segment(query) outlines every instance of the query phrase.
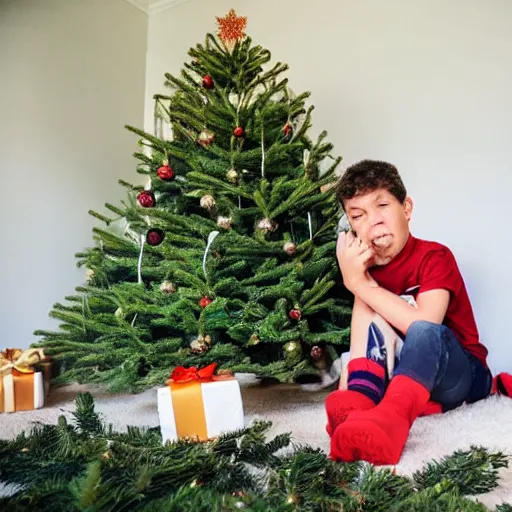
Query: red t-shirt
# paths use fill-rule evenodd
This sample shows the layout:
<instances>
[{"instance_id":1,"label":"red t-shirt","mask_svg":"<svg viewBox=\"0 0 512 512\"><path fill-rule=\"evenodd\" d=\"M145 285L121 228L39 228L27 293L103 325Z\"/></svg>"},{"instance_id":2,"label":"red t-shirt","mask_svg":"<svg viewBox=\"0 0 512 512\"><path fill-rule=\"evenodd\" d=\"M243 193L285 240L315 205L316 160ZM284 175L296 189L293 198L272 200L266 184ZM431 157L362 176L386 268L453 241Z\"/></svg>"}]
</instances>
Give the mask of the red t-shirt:
<instances>
[{"instance_id":1,"label":"red t-shirt","mask_svg":"<svg viewBox=\"0 0 512 512\"><path fill-rule=\"evenodd\" d=\"M373 267L369 271L371 275L380 286L398 295L411 295L416 296L423 292L434 289L447 289L450 293L450 300L443 324L450 328L467 352L473 355L487 367L486 359L488 351L480 341L478 330L465 284L453 254L446 246L435 242L421 240L410 235L408 240L402 251L386 265Z\"/></svg>"}]
</instances>

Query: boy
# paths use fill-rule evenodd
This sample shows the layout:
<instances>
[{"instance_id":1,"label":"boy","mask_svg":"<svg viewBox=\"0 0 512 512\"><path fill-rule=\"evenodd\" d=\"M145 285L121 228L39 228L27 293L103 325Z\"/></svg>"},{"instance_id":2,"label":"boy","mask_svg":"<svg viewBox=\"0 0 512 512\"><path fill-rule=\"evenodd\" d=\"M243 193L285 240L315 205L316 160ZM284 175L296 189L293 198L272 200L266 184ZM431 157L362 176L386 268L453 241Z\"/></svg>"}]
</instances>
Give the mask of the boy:
<instances>
[{"instance_id":1,"label":"boy","mask_svg":"<svg viewBox=\"0 0 512 512\"><path fill-rule=\"evenodd\" d=\"M366 160L349 167L337 184L337 195L353 230L339 235L337 247L337 256L345 286L355 296L352 317L347 389L334 391L327 398L328 431L331 436L331 458L348 462L362 460L377 464L396 464L400 458L414 420L437 404L440 412L485 398L491 393L492 376L487 365L487 349L482 345L465 285L453 255L448 248L438 243L417 239L410 234L409 227L413 205L396 168L389 163ZM369 337L383 338L382 330L374 320L377 315L405 338L399 361L388 384L384 361L367 351ZM414 295L415 307L401 298L403 294Z\"/></svg>"}]
</instances>

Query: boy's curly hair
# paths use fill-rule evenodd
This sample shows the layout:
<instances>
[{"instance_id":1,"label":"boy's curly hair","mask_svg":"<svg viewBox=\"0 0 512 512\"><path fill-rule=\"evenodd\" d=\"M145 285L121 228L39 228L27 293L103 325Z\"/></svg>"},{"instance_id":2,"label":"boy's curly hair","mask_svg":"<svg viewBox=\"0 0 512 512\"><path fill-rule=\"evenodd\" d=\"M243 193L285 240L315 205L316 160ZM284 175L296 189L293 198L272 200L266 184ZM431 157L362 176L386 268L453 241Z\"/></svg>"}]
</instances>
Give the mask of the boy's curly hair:
<instances>
[{"instance_id":1,"label":"boy's curly hair","mask_svg":"<svg viewBox=\"0 0 512 512\"><path fill-rule=\"evenodd\" d=\"M349 167L341 177L336 185L336 197L344 209L344 201L359 195L367 193L379 189L385 189L395 197L400 203L404 202L407 196L407 192L405 187L396 167L389 163L381 161L371 160L364 160Z\"/></svg>"}]
</instances>

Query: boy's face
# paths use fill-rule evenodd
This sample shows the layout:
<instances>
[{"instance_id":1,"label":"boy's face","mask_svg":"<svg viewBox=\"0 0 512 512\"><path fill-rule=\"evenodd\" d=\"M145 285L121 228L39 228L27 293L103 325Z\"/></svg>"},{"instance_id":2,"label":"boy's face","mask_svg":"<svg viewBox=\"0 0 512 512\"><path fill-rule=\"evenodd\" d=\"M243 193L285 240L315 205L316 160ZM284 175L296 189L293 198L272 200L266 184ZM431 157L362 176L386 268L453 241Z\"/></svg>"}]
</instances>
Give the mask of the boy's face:
<instances>
[{"instance_id":1,"label":"boy's face","mask_svg":"<svg viewBox=\"0 0 512 512\"><path fill-rule=\"evenodd\" d=\"M399 253L406 244L409 234L409 223L412 212L412 201L407 197L402 205L391 193L384 189L377 190L353 197L345 201L344 208L353 230L359 239L375 251L375 256L373 260L373 265L384 265L388 263Z\"/></svg>"}]
</instances>

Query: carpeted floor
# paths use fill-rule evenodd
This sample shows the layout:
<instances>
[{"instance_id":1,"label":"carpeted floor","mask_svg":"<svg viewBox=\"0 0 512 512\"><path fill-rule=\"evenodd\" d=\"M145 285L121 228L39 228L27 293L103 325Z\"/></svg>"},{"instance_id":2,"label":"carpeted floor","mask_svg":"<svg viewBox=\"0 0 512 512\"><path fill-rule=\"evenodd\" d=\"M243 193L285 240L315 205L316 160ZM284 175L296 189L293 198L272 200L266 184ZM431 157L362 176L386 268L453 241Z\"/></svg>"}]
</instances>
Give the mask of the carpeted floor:
<instances>
[{"instance_id":1,"label":"carpeted floor","mask_svg":"<svg viewBox=\"0 0 512 512\"><path fill-rule=\"evenodd\" d=\"M492 510L503 502L512 502L512 399L504 397L491 397L484 401L441 415L418 419L413 426L404 454L396 469L399 474L409 475L423 467L426 462L449 455L458 449L467 449L472 445L484 446L492 450L500 450L511 456L511 466L501 471L501 485L491 493L476 498ZM238 379L241 385L246 423L250 424L254 419L264 419L273 421L272 435L283 432L292 432L295 441L328 450L328 437L325 431L324 400L329 391L306 391L297 386L287 385L264 386L249 376L239 374ZM74 409L74 398L78 392L88 390L95 396L96 410L118 429L123 429L128 425L153 427L158 425L158 419L155 389L136 395L110 395L95 387L74 385L53 390L45 408L39 410L0 415L0 438L11 438L24 429L29 429L33 421L55 423L59 415L63 414L69 417Z\"/></svg>"}]
</instances>

